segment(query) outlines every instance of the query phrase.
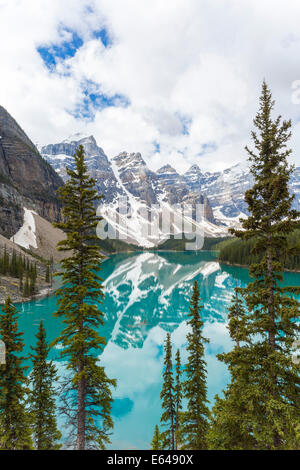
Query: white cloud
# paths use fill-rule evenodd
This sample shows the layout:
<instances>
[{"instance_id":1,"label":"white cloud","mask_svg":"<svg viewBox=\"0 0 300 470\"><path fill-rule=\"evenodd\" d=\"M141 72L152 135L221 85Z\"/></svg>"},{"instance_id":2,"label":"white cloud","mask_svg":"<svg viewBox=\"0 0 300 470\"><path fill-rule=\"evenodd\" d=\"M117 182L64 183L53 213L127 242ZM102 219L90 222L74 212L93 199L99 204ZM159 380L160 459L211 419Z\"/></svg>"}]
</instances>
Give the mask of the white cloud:
<instances>
[{"instance_id":1,"label":"white cloud","mask_svg":"<svg viewBox=\"0 0 300 470\"><path fill-rule=\"evenodd\" d=\"M300 48L300 37L298 23L300 5L297 0L278 1L198 0L154 0L150 3L137 0L44 0L0 0L1 29L0 34L1 73L0 78L0 102L18 121L33 140L42 143L56 142L77 131L94 134L98 142L110 156L124 150L141 152L151 167L156 168L168 162L182 172L196 161L202 168L221 169L247 157L243 145L249 143L253 117L257 109L261 81L265 77L270 85L277 103L276 111L295 122L293 142L294 160L300 165L300 145L297 121L300 117L300 105L291 104L291 83L300 78L298 63ZM101 92L109 96L124 95L130 103L127 109L122 105L95 111L94 120L76 118L71 114L83 100L82 83L89 79L98 85ZM37 51L37 47L59 44L70 39L70 30L76 32L85 41L73 57L59 62L56 73L49 71ZM113 42L107 49L93 36L93 32L106 26ZM213 144L209 151L203 152L203 146ZM160 153L156 152L154 142L160 144ZM182 134L185 123L186 133Z\"/></svg>"}]
</instances>

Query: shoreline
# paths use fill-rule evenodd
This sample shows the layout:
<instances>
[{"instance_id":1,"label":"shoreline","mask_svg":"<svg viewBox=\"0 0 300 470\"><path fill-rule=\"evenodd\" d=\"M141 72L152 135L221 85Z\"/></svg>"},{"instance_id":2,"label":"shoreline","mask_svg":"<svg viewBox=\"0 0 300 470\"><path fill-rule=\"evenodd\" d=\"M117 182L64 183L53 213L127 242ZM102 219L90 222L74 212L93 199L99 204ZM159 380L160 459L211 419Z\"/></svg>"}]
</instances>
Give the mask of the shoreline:
<instances>
[{"instance_id":1,"label":"shoreline","mask_svg":"<svg viewBox=\"0 0 300 470\"><path fill-rule=\"evenodd\" d=\"M43 286L39 292L34 295L29 297L15 296L11 296L12 302L15 304L21 304L30 302L48 297L53 296L59 287L59 281L54 282L52 286ZM183 250L140 250L142 251L137 251L117 252L106 254L103 260L103 263L112 256L120 255L125 254L139 254L147 252L158 253L188 253L191 251ZM237 263L232 263L227 261L219 260L217 257L216 260L220 265L228 266L237 267L249 270L249 265L245 265ZM295 270L285 269L282 274L289 273L300 274L300 270ZM215 253L220 250L198 250L197 253L205 253L210 252ZM0 306L4 305L6 299L2 298L0 300Z\"/></svg>"},{"instance_id":2,"label":"shoreline","mask_svg":"<svg viewBox=\"0 0 300 470\"><path fill-rule=\"evenodd\" d=\"M53 286L51 287L43 287L38 293L33 295L29 297L24 297L20 296L16 297L11 297L11 299L13 304L21 304L29 302L47 297L53 295L57 289L57 287ZM6 299L0 299L0 306L4 305ZM9 297L9 296L10 295L6 296Z\"/></svg>"},{"instance_id":3,"label":"shoreline","mask_svg":"<svg viewBox=\"0 0 300 470\"><path fill-rule=\"evenodd\" d=\"M249 265L245 265L236 263L231 263L227 261L219 260L220 259L216 260L221 264L228 266L239 267L247 269L249 269L250 266ZM296 270L284 269L283 273L288 272L298 274L296 273L300 274L300 270Z\"/></svg>"}]
</instances>

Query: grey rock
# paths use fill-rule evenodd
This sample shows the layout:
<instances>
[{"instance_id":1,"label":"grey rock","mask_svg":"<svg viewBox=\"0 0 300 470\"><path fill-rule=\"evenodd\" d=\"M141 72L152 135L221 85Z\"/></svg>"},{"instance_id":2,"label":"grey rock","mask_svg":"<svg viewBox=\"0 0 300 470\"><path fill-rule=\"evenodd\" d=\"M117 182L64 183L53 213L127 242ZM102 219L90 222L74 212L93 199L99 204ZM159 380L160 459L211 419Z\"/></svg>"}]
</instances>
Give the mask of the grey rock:
<instances>
[{"instance_id":1,"label":"grey rock","mask_svg":"<svg viewBox=\"0 0 300 470\"><path fill-rule=\"evenodd\" d=\"M57 197L56 191L64 183L53 169L40 155L38 150L18 124L6 110L0 106L0 196L1 200L0 219L0 233L5 236L10 237L19 229L23 222L23 207L36 210L41 216L51 221L57 221L60 217L60 204Z\"/></svg>"}]
</instances>

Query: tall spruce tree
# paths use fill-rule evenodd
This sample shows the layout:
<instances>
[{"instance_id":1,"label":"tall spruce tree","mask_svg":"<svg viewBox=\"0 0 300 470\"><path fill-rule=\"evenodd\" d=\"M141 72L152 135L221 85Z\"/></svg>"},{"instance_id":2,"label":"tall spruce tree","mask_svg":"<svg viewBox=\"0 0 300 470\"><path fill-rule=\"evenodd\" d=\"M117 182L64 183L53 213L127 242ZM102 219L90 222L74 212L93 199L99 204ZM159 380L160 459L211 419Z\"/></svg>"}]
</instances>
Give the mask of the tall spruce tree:
<instances>
[{"instance_id":1,"label":"tall spruce tree","mask_svg":"<svg viewBox=\"0 0 300 470\"><path fill-rule=\"evenodd\" d=\"M26 396L28 392L28 382L25 373L28 367L23 366L24 357L20 356L23 350L24 344L22 339L23 335L18 329L17 318L18 314L17 310L8 297L0 315L0 338L4 342L6 350L5 359L5 364L0 365L0 449L5 450L28 450L32 448L32 444L30 424L30 417L26 410Z\"/></svg>"},{"instance_id":2,"label":"tall spruce tree","mask_svg":"<svg viewBox=\"0 0 300 470\"><path fill-rule=\"evenodd\" d=\"M153 438L151 442L151 450L162 450L164 449L163 444L163 440L164 440L161 433L160 433L158 425L156 425L155 428Z\"/></svg>"},{"instance_id":3,"label":"tall spruce tree","mask_svg":"<svg viewBox=\"0 0 300 470\"><path fill-rule=\"evenodd\" d=\"M231 374L231 381L224 393L224 398L215 397L215 403L212 410L211 425L208 434L208 447L213 450L247 450L255 448L255 442L249 424L249 417L251 420L251 408L248 408L249 387L247 370L249 366L247 362L248 358L246 349L243 342L247 336L247 331L245 327L245 316L246 314L243 301L239 293L240 289L236 288L229 311L228 318L229 322L228 327L232 340L234 341L236 353L240 355L238 363L229 364L229 370ZM222 354L217 357L222 360Z\"/></svg>"},{"instance_id":4,"label":"tall spruce tree","mask_svg":"<svg viewBox=\"0 0 300 470\"><path fill-rule=\"evenodd\" d=\"M105 444L110 442L109 435L113 426L111 415L112 394L110 389L116 385L116 381L108 378L103 367L99 365L98 355L102 352L106 339L98 334L98 330L103 324L103 314L99 307L103 294L101 284L102 280L97 273L100 267L102 257L99 246L94 243L96 239L95 228L101 218L96 216L95 205L100 198L95 188L95 180L89 177L84 158L84 150L81 145L74 156L75 169L66 168L69 178L64 187L59 190L59 196L62 201L64 222L57 223L56 226L64 231L67 239L58 243L59 250L68 251L68 256L62 260L62 287L57 291L59 307L55 315L61 317L65 328L55 342L62 344L61 356L68 361L69 376L63 386L61 396L64 404L62 410L68 419L76 440L76 448L80 450L88 448L105 448Z\"/></svg>"},{"instance_id":5,"label":"tall spruce tree","mask_svg":"<svg viewBox=\"0 0 300 470\"><path fill-rule=\"evenodd\" d=\"M283 264L286 257L295 252L298 248L288 246L287 237L295 228L299 227L299 213L292 209L293 196L290 196L288 185L293 168L288 164L287 159L291 152L286 146L290 137L291 121L281 121L281 116L273 120L272 115L274 104L270 90L264 81L260 101L260 108L254 120L257 132L252 132L254 150L247 149L254 179L254 186L246 192L245 197L250 215L242 223L243 230L233 232L242 240L254 239L253 251L259 256L259 261L250 266L250 275L254 280L241 291L248 307L248 313L240 324L243 332L243 347L236 346L232 352L222 355L222 360L233 370L240 371L236 381L236 394L244 397L245 410L242 430L246 428L251 438L250 447L258 449L299 449L300 397L300 366L292 362L292 346L300 332L299 315L299 303L295 297L300 291L300 287L283 287L279 284L283 277ZM242 389L246 378L248 386ZM239 439L243 447L243 435Z\"/></svg>"},{"instance_id":6,"label":"tall spruce tree","mask_svg":"<svg viewBox=\"0 0 300 470\"><path fill-rule=\"evenodd\" d=\"M182 403L183 395L182 390L181 375L182 377L181 363L180 350L178 349L176 353L175 360L176 368L175 385L174 389L175 409L175 449L177 449L180 443L180 433L179 429L180 425L180 418L182 407Z\"/></svg>"},{"instance_id":7,"label":"tall spruce tree","mask_svg":"<svg viewBox=\"0 0 300 470\"><path fill-rule=\"evenodd\" d=\"M236 287L234 295L232 299L231 304L228 315L228 327L231 338L233 339L237 348L239 348L241 342L245 337L246 333L245 328L245 315L246 315L244 303L240 293L242 290Z\"/></svg>"},{"instance_id":8,"label":"tall spruce tree","mask_svg":"<svg viewBox=\"0 0 300 470\"><path fill-rule=\"evenodd\" d=\"M46 267L45 282L49 284L50 282L50 267L48 263Z\"/></svg>"},{"instance_id":9,"label":"tall spruce tree","mask_svg":"<svg viewBox=\"0 0 300 470\"><path fill-rule=\"evenodd\" d=\"M206 438L208 427L209 410L207 406L206 367L206 363L204 357L204 344L209 341L202 336L202 331L203 323L200 316L200 310L202 307L200 304L200 294L197 281L195 281L191 298L188 324L190 327L191 331L187 336L187 343L188 359L185 368L185 373L186 379L183 383L183 389L184 395L187 400L187 409L182 416L182 426L181 437L183 440L183 449L194 450L203 450L207 448Z\"/></svg>"},{"instance_id":10,"label":"tall spruce tree","mask_svg":"<svg viewBox=\"0 0 300 470\"><path fill-rule=\"evenodd\" d=\"M48 361L48 356L50 349L46 340L46 331L41 320L38 332L36 335L37 342L35 348L31 347L32 351L30 355L33 366L30 376L31 386L31 390L29 394L29 410L31 414L32 423L31 427L33 434L34 446L36 450L58 450L61 446L59 442L61 435L57 428L56 418L55 414L56 410L55 397L55 383L57 379L57 371L52 361Z\"/></svg>"},{"instance_id":11,"label":"tall spruce tree","mask_svg":"<svg viewBox=\"0 0 300 470\"><path fill-rule=\"evenodd\" d=\"M162 401L162 406L163 412L161 418L161 422L167 429L163 433L164 443L164 447L171 450L175 450L175 421L176 411L174 397L174 384L173 375L172 352L171 337L170 333L167 333L164 349L165 353L164 361L163 384L161 392L160 397Z\"/></svg>"}]
</instances>

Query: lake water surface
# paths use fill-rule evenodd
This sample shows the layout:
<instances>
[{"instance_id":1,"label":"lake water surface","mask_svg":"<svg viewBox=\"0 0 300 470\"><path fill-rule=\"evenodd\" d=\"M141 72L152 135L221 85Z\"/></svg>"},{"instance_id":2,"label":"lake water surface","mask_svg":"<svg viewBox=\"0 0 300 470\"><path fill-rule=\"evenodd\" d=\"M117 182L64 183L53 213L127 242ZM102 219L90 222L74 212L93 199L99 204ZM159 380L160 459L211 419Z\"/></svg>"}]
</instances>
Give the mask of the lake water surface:
<instances>
[{"instance_id":1,"label":"lake water surface","mask_svg":"<svg viewBox=\"0 0 300 470\"><path fill-rule=\"evenodd\" d=\"M109 377L117 379L118 384L114 394L113 416L115 425L114 431L111 437L113 449L147 449L151 441L155 424L159 424L160 414L160 393L162 380L163 344L167 332L171 332L174 352L180 348L183 364L186 358L185 350L187 329L186 322L193 281L198 280L203 305L202 316L204 323L204 335L211 340L206 349L206 358L208 366L208 396L212 403L216 393L220 394L228 381L229 375L225 366L216 359L216 354L230 350L232 346L226 327L227 312L235 286L244 287L249 281L248 270L243 268L219 265L214 252L167 252L122 254L112 256L103 263L101 273L104 282L105 296L102 308L106 318L105 326L100 329L101 336L106 336L107 344L101 356L101 360ZM49 341L54 339L60 333L61 327L60 320L52 315L56 308L56 296L44 298L44 299L17 305L21 313L19 327L23 332L26 346L25 354L29 353L29 346L35 344L35 336L40 320L43 319ZM285 273L285 285L300 285L300 273ZM52 349L50 355L61 371L57 349Z\"/></svg>"}]
</instances>

